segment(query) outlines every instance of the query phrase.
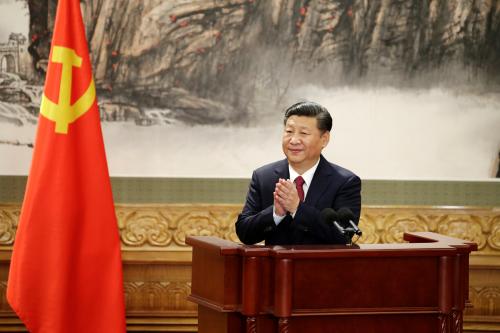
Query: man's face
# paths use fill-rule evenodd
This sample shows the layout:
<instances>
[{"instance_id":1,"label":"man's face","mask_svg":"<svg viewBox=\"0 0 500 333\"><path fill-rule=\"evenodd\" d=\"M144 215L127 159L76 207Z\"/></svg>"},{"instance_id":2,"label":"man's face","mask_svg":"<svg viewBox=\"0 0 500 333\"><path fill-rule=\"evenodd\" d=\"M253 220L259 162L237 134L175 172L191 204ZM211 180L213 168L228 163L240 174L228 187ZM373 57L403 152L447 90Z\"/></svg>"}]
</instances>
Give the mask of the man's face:
<instances>
[{"instance_id":1,"label":"man's face","mask_svg":"<svg viewBox=\"0 0 500 333\"><path fill-rule=\"evenodd\" d=\"M313 166L318 160L322 150L329 142L330 133L326 130L323 134L317 127L317 121L315 117L298 116L294 115L289 117L285 125L282 141L282 148L290 164L297 172L301 173L306 171Z\"/></svg>"}]
</instances>

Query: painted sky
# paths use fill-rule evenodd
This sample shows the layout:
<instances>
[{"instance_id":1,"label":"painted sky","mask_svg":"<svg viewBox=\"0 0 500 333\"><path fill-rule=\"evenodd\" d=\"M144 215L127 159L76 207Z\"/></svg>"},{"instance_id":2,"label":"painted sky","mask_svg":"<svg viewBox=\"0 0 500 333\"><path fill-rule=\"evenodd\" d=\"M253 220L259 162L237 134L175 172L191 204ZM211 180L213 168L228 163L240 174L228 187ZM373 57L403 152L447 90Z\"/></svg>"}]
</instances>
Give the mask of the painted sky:
<instances>
[{"instance_id":1,"label":"painted sky","mask_svg":"<svg viewBox=\"0 0 500 333\"><path fill-rule=\"evenodd\" d=\"M21 33L27 37L29 30L29 15L26 1L12 0L0 0L0 43L4 43L8 41L8 38L11 32L17 33Z\"/></svg>"}]
</instances>

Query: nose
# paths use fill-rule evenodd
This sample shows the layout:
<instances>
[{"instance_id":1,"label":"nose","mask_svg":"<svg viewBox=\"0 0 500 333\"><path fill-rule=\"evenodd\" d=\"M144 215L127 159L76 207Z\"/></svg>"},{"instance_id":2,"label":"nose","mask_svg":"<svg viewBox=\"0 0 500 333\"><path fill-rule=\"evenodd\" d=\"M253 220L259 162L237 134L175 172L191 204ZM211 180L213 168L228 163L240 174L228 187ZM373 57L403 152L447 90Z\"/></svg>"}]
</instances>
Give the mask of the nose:
<instances>
[{"instance_id":1,"label":"nose","mask_svg":"<svg viewBox=\"0 0 500 333\"><path fill-rule=\"evenodd\" d=\"M300 138L298 136L294 135L292 135L290 139L290 144L294 145L296 144L300 144Z\"/></svg>"}]
</instances>

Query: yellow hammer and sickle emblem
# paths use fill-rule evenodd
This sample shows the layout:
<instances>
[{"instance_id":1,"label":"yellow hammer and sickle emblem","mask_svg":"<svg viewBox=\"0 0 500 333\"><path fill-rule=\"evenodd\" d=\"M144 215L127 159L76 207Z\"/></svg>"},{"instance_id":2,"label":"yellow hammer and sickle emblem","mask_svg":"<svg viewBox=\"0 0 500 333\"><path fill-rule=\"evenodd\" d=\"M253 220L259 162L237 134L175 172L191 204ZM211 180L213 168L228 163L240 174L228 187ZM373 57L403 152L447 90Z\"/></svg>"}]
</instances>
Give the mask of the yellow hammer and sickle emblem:
<instances>
[{"instance_id":1,"label":"yellow hammer and sickle emblem","mask_svg":"<svg viewBox=\"0 0 500 333\"><path fill-rule=\"evenodd\" d=\"M40 113L48 119L56 123L55 130L56 133L67 134L69 124L72 123L90 109L94 102L96 94L95 91L95 86L93 78L86 90L73 105L71 105L72 71L72 67L81 67L82 63L82 58L78 56L74 50L69 48L58 46L53 47L51 61L54 63L62 63L62 71L60 83L59 99L58 103L54 103L43 94L41 104Z\"/></svg>"}]
</instances>

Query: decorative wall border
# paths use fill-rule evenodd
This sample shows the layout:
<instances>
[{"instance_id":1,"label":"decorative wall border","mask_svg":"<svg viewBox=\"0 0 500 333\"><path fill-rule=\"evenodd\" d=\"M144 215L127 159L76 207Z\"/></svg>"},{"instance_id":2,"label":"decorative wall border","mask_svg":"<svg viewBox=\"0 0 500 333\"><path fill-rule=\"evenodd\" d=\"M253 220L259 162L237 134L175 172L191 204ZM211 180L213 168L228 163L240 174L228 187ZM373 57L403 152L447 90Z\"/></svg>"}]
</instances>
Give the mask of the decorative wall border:
<instances>
[{"instance_id":1,"label":"decorative wall border","mask_svg":"<svg viewBox=\"0 0 500 333\"><path fill-rule=\"evenodd\" d=\"M200 235L215 236L237 242L239 242L234 230L234 224L241 209L241 205L227 204L116 204L116 212L123 250L152 249L163 251L174 249L186 249L185 241L186 235ZM407 206L365 206L362 210L360 225L363 231L363 236L358 242L363 243L385 243L402 242L402 234L407 231L431 231L476 242L480 251L472 255L500 255L500 208L459 207ZM20 204L0 204L0 246L9 246L13 244L20 211Z\"/></svg>"}]
</instances>

